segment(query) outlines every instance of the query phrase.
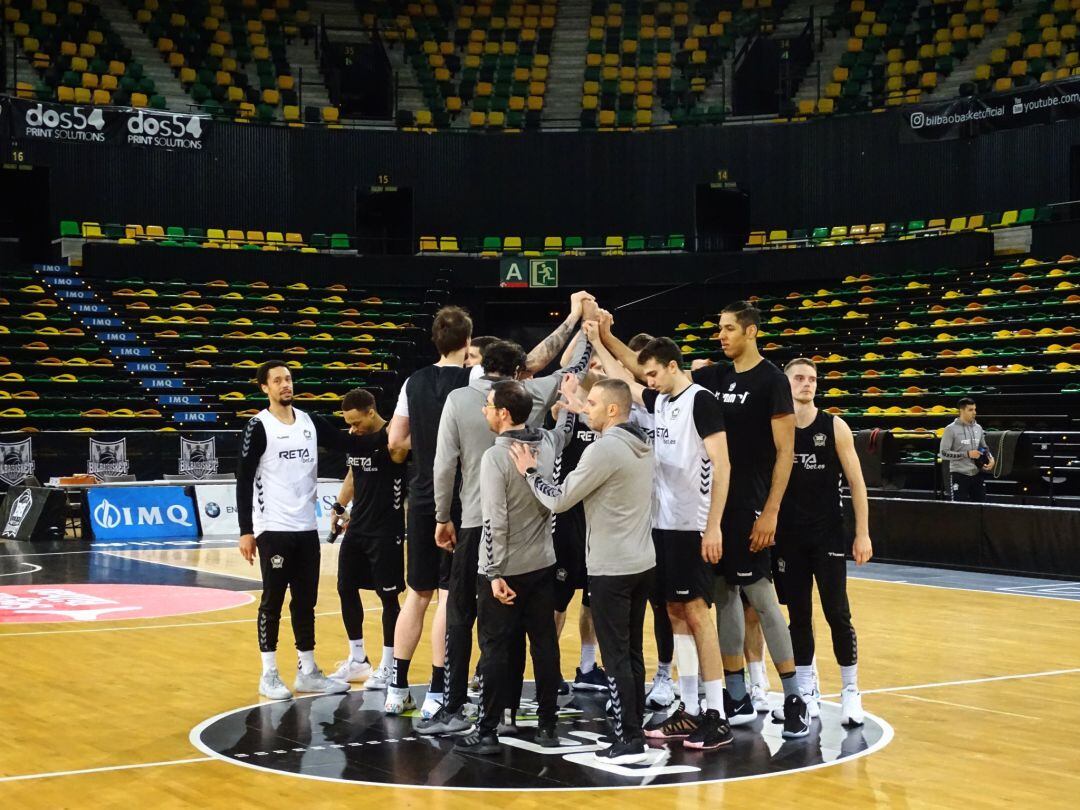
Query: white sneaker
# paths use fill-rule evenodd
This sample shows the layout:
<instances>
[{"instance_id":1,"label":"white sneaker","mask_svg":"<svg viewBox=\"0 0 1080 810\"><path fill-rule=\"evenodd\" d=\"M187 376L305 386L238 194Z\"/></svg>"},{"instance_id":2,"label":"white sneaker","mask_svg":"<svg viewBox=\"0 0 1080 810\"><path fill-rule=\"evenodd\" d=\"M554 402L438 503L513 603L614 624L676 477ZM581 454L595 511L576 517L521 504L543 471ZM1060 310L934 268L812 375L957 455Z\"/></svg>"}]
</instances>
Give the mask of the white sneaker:
<instances>
[{"instance_id":1,"label":"white sneaker","mask_svg":"<svg viewBox=\"0 0 1080 810\"><path fill-rule=\"evenodd\" d=\"M361 662L356 661L351 658L339 663L338 668L330 677L337 680L345 682L356 682L361 681L369 677L372 672L372 668L370 662L366 659Z\"/></svg>"},{"instance_id":2,"label":"white sneaker","mask_svg":"<svg viewBox=\"0 0 1080 810\"><path fill-rule=\"evenodd\" d=\"M350 691L350 685L346 682L326 677L317 666L312 672L306 673L298 669L296 679L294 683L294 691L304 693L313 693L336 694L344 693Z\"/></svg>"},{"instance_id":3,"label":"white sneaker","mask_svg":"<svg viewBox=\"0 0 1080 810\"><path fill-rule=\"evenodd\" d=\"M365 683L365 689L370 690L384 690L388 687L392 680L392 672L391 667L381 666L371 672Z\"/></svg>"},{"instance_id":4,"label":"white sneaker","mask_svg":"<svg viewBox=\"0 0 1080 810\"><path fill-rule=\"evenodd\" d=\"M815 687L811 693L802 693L801 696L808 709L810 718L815 719L820 716L820 691Z\"/></svg>"},{"instance_id":5,"label":"white sneaker","mask_svg":"<svg viewBox=\"0 0 1080 810\"><path fill-rule=\"evenodd\" d=\"M863 725L865 719L861 699L861 695L855 685L850 685L843 688L841 695L842 701L841 723L846 726L852 725L857 726Z\"/></svg>"},{"instance_id":6,"label":"white sneaker","mask_svg":"<svg viewBox=\"0 0 1080 810\"><path fill-rule=\"evenodd\" d=\"M421 710L421 717L424 719L429 719L434 716L443 705L445 696L441 693L431 693L429 692L425 698Z\"/></svg>"},{"instance_id":7,"label":"white sneaker","mask_svg":"<svg viewBox=\"0 0 1080 810\"><path fill-rule=\"evenodd\" d=\"M670 676L662 674L658 672L654 678L646 697L646 707L657 710L666 708L674 702L675 698L674 684Z\"/></svg>"},{"instance_id":8,"label":"white sneaker","mask_svg":"<svg viewBox=\"0 0 1080 810\"><path fill-rule=\"evenodd\" d=\"M399 715L416 709L416 704L408 688L400 688L391 686L387 686L387 695L384 707L385 713L389 715Z\"/></svg>"},{"instance_id":9,"label":"white sneaker","mask_svg":"<svg viewBox=\"0 0 1080 810\"><path fill-rule=\"evenodd\" d=\"M761 713L769 711L770 705L767 693L763 687L757 684L752 684L750 691L751 702L756 712Z\"/></svg>"},{"instance_id":10,"label":"white sneaker","mask_svg":"<svg viewBox=\"0 0 1080 810\"><path fill-rule=\"evenodd\" d=\"M263 673L260 680L258 693L273 700L287 700L292 698L292 694L283 682L277 669L276 668Z\"/></svg>"}]
</instances>

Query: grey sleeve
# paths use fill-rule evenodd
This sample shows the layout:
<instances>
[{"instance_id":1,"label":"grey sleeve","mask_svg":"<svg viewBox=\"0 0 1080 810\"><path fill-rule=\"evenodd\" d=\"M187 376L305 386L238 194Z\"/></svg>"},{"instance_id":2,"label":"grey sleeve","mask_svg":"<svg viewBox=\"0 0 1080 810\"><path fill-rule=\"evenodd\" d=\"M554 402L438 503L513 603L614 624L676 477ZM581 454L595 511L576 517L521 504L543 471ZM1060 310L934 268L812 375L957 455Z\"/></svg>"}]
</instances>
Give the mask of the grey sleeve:
<instances>
[{"instance_id":1,"label":"grey sleeve","mask_svg":"<svg viewBox=\"0 0 1080 810\"><path fill-rule=\"evenodd\" d=\"M554 376L561 381L561 375L568 373L575 375L580 383L588 371L593 349L591 345L583 333L579 333L575 343L573 352L568 365L556 372Z\"/></svg>"},{"instance_id":2,"label":"grey sleeve","mask_svg":"<svg viewBox=\"0 0 1080 810\"><path fill-rule=\"evenodd\" d=\"M592 346L582 333L576 340L572 356L567 366L558 370L551 375L527 381L526 386L534 401L533 413L546 414L557 401L562 380L564 374L573 374L580 382L588 372L590 360L592 355Z\"/></svg>"},{"instance_id":3,"label":"grey sleeve","mask_svg":"<svg viewBox=\"0 0 1080 810\"><path fill-rule=\"evenodd\" d=\"M480 475L481 499L483 522L479 562L479 572L491 580L501 578L508 551L508 514L505 476L490 450L482 458Z\"/></svg>"},{"instance_id":4,"label":"grey sleeve","mask_svg":"<svg viewBox=\"0 0 1080 810\"><path fill-rule=\"evenodd\" d=\"M942 436L939 448L939 454L943 459L950 460L958 460L966 457L966 453L961 450L955 449L957 443L956 440L957 435L954 424L946 427Z\"/></svg>"},{"instance_id":5,"label":"grey sleeve","mask_svg":"<svg viewBox=\"0 0 1080 810\"><path fill-rule=\"evenodd\" d=\"M535 496L542 504L555 513L563 513L590 495L610 477L613 468L610 460L604 458L605 454L600 442L596 442L585 450L576 468L566 478L561 485L547 480L536 474L530 475L527 480Z\"/></svg>"},{"instance_id":6,"label":"grey sleeve","mask_svg":"<svg viewBox=\"0 0 1080 810\"><path fill-rule=\"evenodd\" d=\"M442 412L437 437L436 451L433 468L433 476L435 511L436 521L442 523L449 521L453 498L453 492L460 452L460 439L456 414L456 398L448 398Z\"/></svg>"}]
</instances>

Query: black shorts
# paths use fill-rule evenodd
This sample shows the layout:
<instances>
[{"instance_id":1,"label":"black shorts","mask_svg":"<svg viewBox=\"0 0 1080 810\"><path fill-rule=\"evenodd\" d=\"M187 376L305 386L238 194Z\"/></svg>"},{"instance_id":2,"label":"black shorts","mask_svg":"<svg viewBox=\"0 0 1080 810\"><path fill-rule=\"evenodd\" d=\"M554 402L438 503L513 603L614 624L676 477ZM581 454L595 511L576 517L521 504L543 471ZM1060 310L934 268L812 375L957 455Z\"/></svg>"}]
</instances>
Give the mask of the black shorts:
<instances>
[{"instance_id":1,"label":"black shorts","mask_svg":"<svg viewBox=\"0 0 1080 810\"><path fill-rule=\"evenodd\" d=\"M589 607L588 580L586 569L586 523L582 505L578 504L569 510L555 516L555 528L553 537L556 560L555 577L556 611L565 612L576 591L582 590L582 606Z\"/></svg>"},{"instance_id":2,"label":"black shorts","mask_svg":"<svg viewBox=\"0 0 1080 810\"><path fill-rule=\"evenodd\" d=\"M407 584L412 590L428 592L438 589L445 590L449 588L451 558L449 553L439 548L435 543L435 528L436 524L434 512L409 509L407 515Z\"/></svg>"},{"instance_id":3,"label":"black shorts","mask_svg":"<svg viewBox=\"0 0 1080 810\"><path fill-rule=\"evenodd\" d=\"M404 589L404 548L403 537L399 535L366 535L349 528L342 541L338 559L338 578L339 588L372 590L382 593L401 593Z\"/></svg>"},{"instance_id":4,"label":"black shorts","mask_svg":"<svg viewBox=\"0 0 1080 810\"><path fill-rule=\"evenodd\" d=\"M701 557L701 532L657 529L653 528L653 538L656 550L658 587L653 593L667 602L684 603L701 598L707 605L712 606L715 577L712 566Z\"/></svg>"},{"instance_id":5,"label":"black shorts","mask_svg":"<svg viewBox=\"0 0 1080 810\"><path fill-rule=\"evenodd\" d=\"M723 554L720 562L715 567L716 576L723 576L730 585L748 585L762 578L772 579L771 555L768 548L755 553L750 551L750 535L759 513L754 510L733 506L729 503L725 510L721 524L723 539Z\"/></svg>"},{"instance_id":6,"label":"black shorts","mask_svg":"<svg viewBox=\"0 0 1080 810\"><path fill-rule=\"evenodd\" d=\"M785 588L786 556L798 555L800 559L807 558L809 552L824 553L827 557L845 559L851 544L845 537L843 524L830 527L803 527L796 531L779 526L776 535L776 543L772 550L772 569L774 584L780 604L787 604Z\"/></svg>"}]
</instances>

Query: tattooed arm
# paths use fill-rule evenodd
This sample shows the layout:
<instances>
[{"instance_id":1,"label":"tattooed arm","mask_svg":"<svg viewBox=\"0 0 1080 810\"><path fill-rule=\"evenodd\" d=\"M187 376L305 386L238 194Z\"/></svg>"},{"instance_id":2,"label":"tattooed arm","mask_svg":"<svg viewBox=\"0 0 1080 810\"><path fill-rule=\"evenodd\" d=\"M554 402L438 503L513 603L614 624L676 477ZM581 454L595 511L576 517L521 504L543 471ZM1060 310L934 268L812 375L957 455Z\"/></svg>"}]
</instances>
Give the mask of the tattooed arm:
<instances>
[{"instance_id":1,"label":"tattooed arm","mask_svg":"<svg viewBox=\"0 0 1080 810\"><path fill-rule=\"evenodd\" d=\"M548 366L558 355L560 351L573 334L582 317L584 308L588 307L595 310L595 298L584 290L571 295L571 308L570 312L562 324L528 353L526 360L526 367L529 372L536 373Z\"/></svg>"}]
</instances>

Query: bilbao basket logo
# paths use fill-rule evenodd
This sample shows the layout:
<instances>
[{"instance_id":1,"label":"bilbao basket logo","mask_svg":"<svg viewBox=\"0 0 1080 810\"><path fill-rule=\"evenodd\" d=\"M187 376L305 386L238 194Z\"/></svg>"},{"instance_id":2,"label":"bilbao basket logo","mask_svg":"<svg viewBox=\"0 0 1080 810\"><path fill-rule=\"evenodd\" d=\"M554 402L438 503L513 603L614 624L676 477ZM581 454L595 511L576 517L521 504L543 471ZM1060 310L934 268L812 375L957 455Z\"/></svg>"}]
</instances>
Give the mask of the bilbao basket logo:
<instances>
[{"instance_id":1,"label":"bilbao basket logo","mask_svg":"<svg viewBox=\"0 0 1080 810\"><path fill-rule=\"evenodd\" d=\"M178 473L200 480L218 473L219 467L219 461L216 454L216 438L205 440L191 440L181 437L181 442Z\"/></svg>"},{"instance_id":2,"label":"bilbao basket logo","mask_svg":"<svg viewBox=\"0 0 1080 810\"><path fill-rule=\"evenodd\" d=\"M77 106L65 107L46 105L40 103L26 109L25 116L26 136L55 140L81 141L101 143L105 142L105 119L103 111L99 108Z\"/></svg>"},{"instance_id":3,"label":"bilbao basket logo","mask_svg":"<svg viewBox=\"0 0 1080 810\"><path fill-rule=\"evenodd\" d=\"M87 472L98 477L124 475L129 473L129 465L126 444L126 438L113 442L103 442L90 438L89 443L89 455Z\"/></svg>"},{"instance_id":4,"label":"bilbao basket logo","mask_svg":"<svg viewBox=\"0 0 1080 810\"><path fill-rule=\"evenodd\" d=\"M122 619L151 618L199 613L236 607L250 603L254 597L244 592L200 587L156 585L80 583L76 584L0 586L0 625L17 623L98 622Z\"/></svg>"},{"instance_id":5,"label":"bilbao basket logo","mask_svg":"<svg viewBox=\"0 0 1080 810\"><path fill-rule=\"evenodd\" d=\"M34 503L33 494L28 487L20 495L13 504L0 536L4 538L15 538Z\"/></svg>"},{"instance_id":6,"label":"bilbao basket logo","mask_svg":"<svg viewBox=\"0 0 1080 810\"><path fill-rule=\"evenodd\" d=\"M10 443L0 443L0 480L10 486L14 486L20 483L27 477L33 474L35 467L32 451L32 438L27 438L22 441Z\"/></svg>"}]
</instances>

